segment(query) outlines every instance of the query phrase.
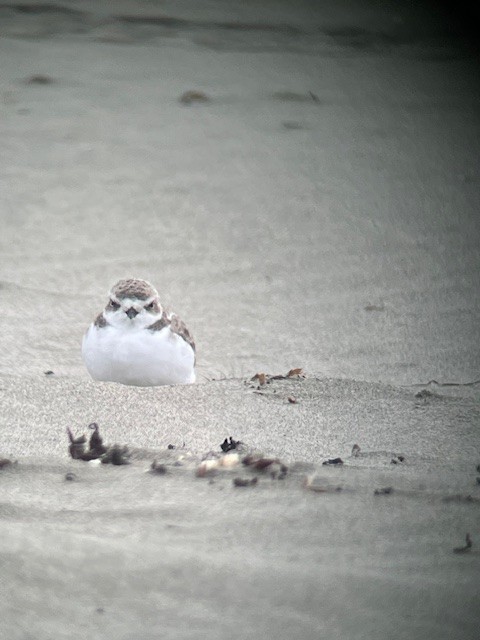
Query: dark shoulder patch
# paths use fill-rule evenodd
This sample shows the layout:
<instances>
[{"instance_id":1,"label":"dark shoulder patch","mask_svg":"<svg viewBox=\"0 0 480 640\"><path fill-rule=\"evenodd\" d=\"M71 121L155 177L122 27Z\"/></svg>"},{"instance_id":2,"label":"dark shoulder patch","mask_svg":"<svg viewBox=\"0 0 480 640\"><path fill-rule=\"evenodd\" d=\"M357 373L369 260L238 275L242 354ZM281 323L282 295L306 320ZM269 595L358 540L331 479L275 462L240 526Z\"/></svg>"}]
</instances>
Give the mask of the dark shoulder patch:
<instances>
[{"instance_id":1,"label":"dark shoulder patch","mask_svg":"<svg viewBox=\"0 0 480 640\"><path fill-rule=\"evenodd\" d=\"M108 325L108 323L104 316L102 311L96 318L94 322L94 326L98 328L102 328Z\"/></svg>"},{"instance_id":2,"label":"dark shoulder patch","mask_svg":"<svg viewBox=\"0 0 480 640\"><path fill-rule=\"evenodd\" d=\"M147 328L152 331L160 331L167 326L170 325L170 320L164 310L159 320L156 321L156 322L149 326Z\"/></svg>"},{"instance_id":3,"label":"dark shoulder patch","mask_svg":"<svg viewBox=\"0 0 480 640\"><path fill-rule=\"evenodd\" d=\"M177 316L174 313L171 318L171 323L170 328L172 332L178 335L190 345L195 353L195 343L193 337L183 321Z\"/></svg>"},{"instance_id":4,"label":"dark shoulder patch","mask_svg":"<svg viewBox=\"0 0 480 640\"><path fill-rule=\"evenodd\" d=\"M192 348L195 353L195 345L193 337L182 320L174 314L167 314L164 310L160 319L148 327L149 330L156 331L160 331L167 326L169 326L171 331L179 336L192 347Z\"/></svg>"}]
</instances>

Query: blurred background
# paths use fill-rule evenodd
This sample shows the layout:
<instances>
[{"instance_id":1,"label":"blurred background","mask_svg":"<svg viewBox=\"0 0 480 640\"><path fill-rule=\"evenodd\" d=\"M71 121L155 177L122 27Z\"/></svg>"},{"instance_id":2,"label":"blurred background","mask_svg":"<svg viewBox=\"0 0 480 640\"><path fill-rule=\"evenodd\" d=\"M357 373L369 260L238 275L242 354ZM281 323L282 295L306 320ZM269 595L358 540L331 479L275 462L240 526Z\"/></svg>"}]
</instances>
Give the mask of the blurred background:
<instances>
[{"instance_id":1,"label":"blurred background","mask_svg":"<svg viewBox=\"0 0 480 640\"><path fill-rule=\"evenodd\" d=\"M0 305L0 372L5 375L38 376L51 369L59 376L87 377L79 352L83 332L105 303L107 290L119 277L145 277L156 286L166 304L183 317L197 340L199 381L302 367L310 374L407 384L436 380L466 382L480 378L479 209L480 92L478 56L475 40L478 15L474 3L439 8L438 4L361 0L231 2L226 0L126 1L53 1L0 3Z\"/></svg>"}]
</instances>

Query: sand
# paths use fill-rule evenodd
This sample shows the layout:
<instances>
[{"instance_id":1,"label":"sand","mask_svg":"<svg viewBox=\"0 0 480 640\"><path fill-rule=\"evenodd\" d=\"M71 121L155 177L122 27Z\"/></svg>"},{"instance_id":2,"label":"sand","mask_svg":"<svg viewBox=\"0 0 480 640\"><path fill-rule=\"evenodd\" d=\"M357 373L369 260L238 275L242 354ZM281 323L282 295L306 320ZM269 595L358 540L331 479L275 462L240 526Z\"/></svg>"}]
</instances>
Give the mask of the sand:
<instances>
[{"instance_id":1,"label":"sand","mask_svg":"<svg viewBox=\"0 0 480 640\"><path fill-rule=\"evenodd\" d=\"M478 63L476 54L427 6L400 10L391 3L253 3L129 2L58 2L53 10L34 2L23 12L12 4L0 7L1 258L0 263L0 455L17 463L0 469L0 524L2 535L2 633L9 638L248 638L477 638L479 619L479 553L480 373L478 167L480 141ZM80 359L80 339L116 279L130 275L150 279L192 330L198 345L198 385L143 389L91 382ZM289 466L283 480L240 466L200 478L194 474L199 462L228 436ZM80 436L96 420L106 443L127 444L133 454L129 466L98 465L68 458L67 426ZM279 380L258 389L249 380L257 372L280 374L302 366L306 379ZM153 458L167 465L165 475L148 473ZM233 478L259 478L256 485L234 487ZM454 554L470 532L474 543L470 551ZM338 456L345 464L325 467L321 462ZM188 90L204 100L181 101Z\"/></svg>"}]
</instances>

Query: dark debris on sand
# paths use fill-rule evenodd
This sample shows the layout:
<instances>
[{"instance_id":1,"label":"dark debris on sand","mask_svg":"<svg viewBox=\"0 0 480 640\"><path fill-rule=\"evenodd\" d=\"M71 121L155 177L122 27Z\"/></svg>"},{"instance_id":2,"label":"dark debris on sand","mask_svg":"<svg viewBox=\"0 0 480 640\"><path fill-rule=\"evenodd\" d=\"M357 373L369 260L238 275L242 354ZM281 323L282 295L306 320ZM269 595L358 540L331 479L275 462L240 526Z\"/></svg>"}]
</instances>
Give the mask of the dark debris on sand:
<instances>
[{"instance_id":1,"label":"dark debris on sand","mask_svg":"<svg viewBox=\"0 0 480 640\"><path fill-rule=\"evenodd\" d=\"M268 384L272 381L276 380L299 379L303 379L306 377L304 373L302 368L293 368L288 371L287 374L273 375L268 374L264 373L256 373L250 380L250 382L257 382L261 386Z\"/></svg>"},{"instance_id":2,"label":"dark debris on sand","mask_svg":"<svg viewBox=\"0 0 480 640\"><path fill-rule=\"evenodd\" d=\"M45 74L34 74L25 79L24 82L27 85L50 85L55 83L55 81L52 77Z\"/></svg>"},{"instance_id":3,"label":"dark debris on sand","mask_svg":"<svg viewBox=\"0 0 480 640\"><path fill-rule=\"evenodd\" d=\"M255 471L268 472L272 478L283 479L285 478L288 472L288 467L277 458L269 458L253 454L249 454L242 459L242 464Z\"/></svg>"},{"instance_id":4,"label":"dark debris on sand","mask_svg":"<svg viewBox=\"0 0 480 640\"><path fill-rule=\"evenodd\" d=\"M108 464L119 465L129 464L130 455L127 447L116 444L108 447L103 444L103 440L99 432L99 428L97 423L91 423L88 428L93 431L88 441L88 449L87 446L87 437L83 434L75 438L70 428L66 428L70 440L69 451L70 456L74 459L88 461L100 459L102 463Z\"/></svg>"},{"instance_id":5,"label":"dark debris on sand","mask_svg":"<svg viewBox=\"0 0 480 640\"><path fill-rule=\"evenodd\" d=\"M251 389L253 389L253 394L264 395L269 395L273 397L277 392L282 390L282 387L278 388L268 389L270 385L273 387L272 383L276 381L299 381L304 380L306 376L302 368L292 368L285 374L273 375L262 372L257 373L243 383ZM288 402L288 404L298 404L298 399L295 395L279 393L278 398Z\"/></svg>"},{"instance_id":6,"label":"dark debris on sand","mask_svg":"<svg viewBox=\"0 0 480 640\"><path fill-rule=\"evenodd\" d=\"M258 478L256 477L248 479L247 478L235 477L232 482L235 487L244 487L255 486L258 482Z\"/></svg>"},{"instance_id":7,"label":"dark debris on sand","mask_svg":"<svg viewBox=\"0 0 480 640\"><path fill-rule=\"evenodd\" d=\"M167 474L167 468L165 464L157 462L157 460L154 460L151 465L150 469L150 473L158 475L163 475Z\"/></svg>"},{"instance_id":8,"label":"dark debris on sand","mask_svg":"<svg viewBox=\"0 0 480 640\"><path fill-rule=\"evenodd\" d=\"M229 451L234 450L240 447L243 443L240 441L235 441L231 436L230 438L226 438L220 446L221 450L225 453Z\"/></svg>"},{"instance_id":9,"label":"dark debris on sand","mask_svg":"<svg viewBox=\"0 0 480 640\"><path fill-rule=\"evenodd\" d=\"M473 542L471 538L470 533L466 533L465 541L465 545L461 547L457 547L453 549L453 552L459 554L465 553L471 551L472 546Z\"/></svg>"},{"instance_id":10,"label":"dark debris on sand","mask_svg":"<svg viewBox=\"0 0 480 640\"><path fill-rule=\"evenodd\" d=\"M2 469L17 465L17 461L13 461L7 458L0 458L0 469Z\"/></svg>"},{"instance_id":11,"label":"dark debris on sand","mask_svg":"<svg viewBox=\"0 0 480 640\"><path fill-rule=\"evenodd\" d=\"M207 103L211 101L211 98L207 94L202 91L196 90L186 90L179 98L179 103L186 105L190 105L196 103Z\"/></svg>"},{"instance_id":12,"label":"dark debris on sand","mask_svg":"<svg viewBox=\"0 0 480 640\"><path fill-rule=\"evenodd\" d=\"M377 489L374 491L374 495L389 495L393 493L393 487L389 486L388 487L384 487L379 489Z\"/></svg>"},{"instance_id":13,"label":"dark debris on sand","mask_svg":"<svg viewBox=\"0 0 480 640\"><path fill-rule=\"evenodd\" d=\"M343 460L339 457L335 458L334 458L326 460L321 464L324 466L330 466L343 465Z\"/></svg>"},{"instance_id":14,"label":"dark debris on sand","mask_svg":"<svg viewBox=\"0 0 480 640\"><path fill-rule=\"evenodd\" d=\"M100 459L103 464L107 464L110 463L117 466L130 464L130 454L127 446L122 446L115 444L107 449L106 453L102 455Z\"/></svg>"}]
</instances>

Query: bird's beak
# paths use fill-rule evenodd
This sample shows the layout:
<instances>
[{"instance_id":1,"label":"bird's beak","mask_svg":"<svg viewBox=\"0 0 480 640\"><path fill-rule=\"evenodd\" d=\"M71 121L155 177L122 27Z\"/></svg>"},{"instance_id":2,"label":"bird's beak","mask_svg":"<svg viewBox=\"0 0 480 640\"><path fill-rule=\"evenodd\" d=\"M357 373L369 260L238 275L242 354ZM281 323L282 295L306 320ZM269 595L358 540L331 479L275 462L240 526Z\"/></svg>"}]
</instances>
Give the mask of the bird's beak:
<instances>
[{"instance_id":1,"label":"bird's beak","mask_svg":"<svg viewBox=\"0 0 480 640\"><path fill-rule=\"evenodd\" d=\"M132 307L125 312L127 316L131 319L133 319L137 314L138 316L138 311Z\"/></svg>"}]
</instances>

